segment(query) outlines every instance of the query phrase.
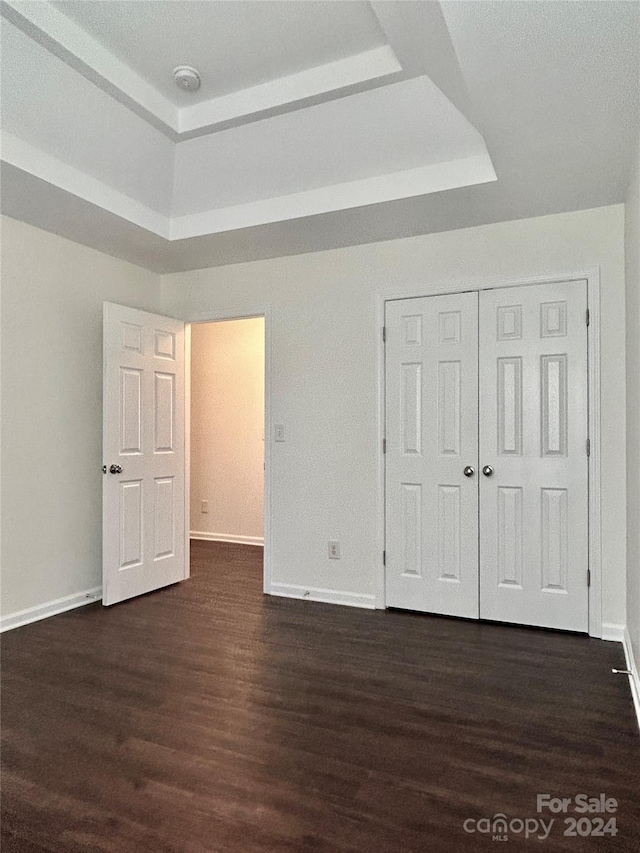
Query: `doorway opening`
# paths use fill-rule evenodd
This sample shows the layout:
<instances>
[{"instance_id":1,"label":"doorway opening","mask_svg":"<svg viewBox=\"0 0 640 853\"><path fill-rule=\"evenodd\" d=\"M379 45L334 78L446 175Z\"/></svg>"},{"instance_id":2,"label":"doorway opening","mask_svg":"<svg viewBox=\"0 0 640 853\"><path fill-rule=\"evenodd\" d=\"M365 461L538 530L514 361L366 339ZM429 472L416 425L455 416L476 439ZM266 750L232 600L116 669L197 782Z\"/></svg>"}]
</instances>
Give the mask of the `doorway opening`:
<instances>
[{"instance_id":1,"label":"doorway opening","mask_svg":"<svg viewBox=\"0 0 640 853\"><path fill-rule=\"evenodd\" d=\"M190 540L198 551L199 561L214 569L218 561L254 568L259 562L264 576L264 559L266 504L265 487L266 475L265 432L266 349L265 316L251 316L192 323L190 327L190 411L188 459L189 478L187 487ZM219 543L212 547L194 545L199 542Z\"/></svg>"}]
</instances>

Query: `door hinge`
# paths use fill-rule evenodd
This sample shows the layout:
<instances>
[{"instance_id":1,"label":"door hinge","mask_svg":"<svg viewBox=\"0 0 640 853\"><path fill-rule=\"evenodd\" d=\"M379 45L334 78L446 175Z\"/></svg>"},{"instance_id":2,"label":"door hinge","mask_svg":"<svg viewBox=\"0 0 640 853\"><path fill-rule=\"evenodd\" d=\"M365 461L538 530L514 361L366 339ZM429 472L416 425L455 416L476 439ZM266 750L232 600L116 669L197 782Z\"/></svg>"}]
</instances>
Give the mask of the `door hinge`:
<instances>
[{"instance_id":1,"label":"door hinge","mask_svg":"<svg viewBox=\"0 0 640 853\"><path fill-rule=\"evenodd\" d=\"M383 342L386 342L386 326L383 326L382 329L382 336Z\"/></svg>"},{"instance_id":2,"label":"door hinge","mask_svg":"<svg viewBox=\"0 0 640 853\"><path fill-rule=\"evenodd\" d=\"M587 586L590 587L591 585L591 572L589 568L587 571Z\"/></svg>"},{"instance_id":3,"label":"door hinge","mask_svg":"<svg viewBox=\"0 0 640 853\"><path fill-rule=\"evenodd\" d=\"M383 566L386 566L386 550L383 550L383 556L382 554L383 562Z\"/></svg>"},{"instance_id":4,"label":"door hinge","mask_svg":"<svg viewBox=\"0 0 640 853\"><path fill-rule=\"evenodd\" d=\"M587 457L590 457L591 447L591 445L590 438L586 438L586 453Z\"/></svg>"},{"instance_id":5,"label":"door hinge","mask_svg":"<svg viewBox=\"0 0 640 853\"><path fill-rule=\"evenodd\" d=\"M590 324L590 311L588 307L586 310L586 325L589 326Z\"/></svg>"},{"instance_id":6,"label":"door hinge","mask_svg":"<svg viewBox=\"0 0 640 853\"><path fill-rule=\"evenodd\" d=\"M384 438L382 442L382 446L383 454L386 454L386 438Z\"/></svg>"}]
</instances>

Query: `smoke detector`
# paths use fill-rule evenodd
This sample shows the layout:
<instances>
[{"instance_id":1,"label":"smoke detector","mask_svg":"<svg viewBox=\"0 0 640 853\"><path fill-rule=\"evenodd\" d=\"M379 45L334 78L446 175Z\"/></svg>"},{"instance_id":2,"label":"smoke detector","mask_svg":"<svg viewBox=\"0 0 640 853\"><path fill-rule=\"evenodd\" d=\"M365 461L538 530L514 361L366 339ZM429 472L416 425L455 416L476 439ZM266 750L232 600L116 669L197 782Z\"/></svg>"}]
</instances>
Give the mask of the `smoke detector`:
<instances>
[{"instance_id":1,"label":"smoke detector","mask_svg":"<svg viewBox=\"0 0 640 853\"><path fill-rule=\"evenodd\" d=\"M173 71L174 79L178 87L182 90L192 92L198 90L201 84L201 79L197 70L190 66L182 65L177 67Z\"/></svg>"}]
</instances>

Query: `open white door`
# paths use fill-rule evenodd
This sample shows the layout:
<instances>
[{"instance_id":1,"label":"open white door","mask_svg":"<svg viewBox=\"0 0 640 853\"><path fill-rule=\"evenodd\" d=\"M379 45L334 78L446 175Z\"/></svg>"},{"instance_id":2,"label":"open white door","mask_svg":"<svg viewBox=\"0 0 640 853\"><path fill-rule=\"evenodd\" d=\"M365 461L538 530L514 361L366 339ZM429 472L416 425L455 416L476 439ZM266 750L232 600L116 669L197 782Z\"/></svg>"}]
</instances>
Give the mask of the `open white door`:
<instances>
[{"instance_id":1,"label":"open white door","mask_svg":"<svg viewBox=\"0 0 640 853\"><path fill-rule=\"evenodd\" d=\"M109 605L188 578L188 562L185 544L185 325L181 321L105 302L104 307L103 464L103 604Z\"/></svg>"}]
</instances>

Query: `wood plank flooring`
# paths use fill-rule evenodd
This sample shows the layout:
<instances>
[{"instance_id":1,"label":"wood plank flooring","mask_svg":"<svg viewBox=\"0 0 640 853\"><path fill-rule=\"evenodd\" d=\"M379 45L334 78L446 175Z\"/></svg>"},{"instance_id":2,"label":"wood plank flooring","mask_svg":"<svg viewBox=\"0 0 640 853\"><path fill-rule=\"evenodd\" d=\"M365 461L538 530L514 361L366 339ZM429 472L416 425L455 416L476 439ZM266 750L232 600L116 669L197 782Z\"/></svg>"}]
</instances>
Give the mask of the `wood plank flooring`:
<instances>
[{"instance_id":1,"label":"wood plank flooring","mask_svg":"<svg viewBox=\"0 0 640 853\"><path fill-rule=\"evenodd\" d=\"M464 832L463 823L504 813L510 819L536 818L536 794L606 796L618 799L616 837L564 837L564 815L559 815L546 841L509 832L508 849L639 851L640 847L640 741L626 677L610 674L611 667L624 667L622 646L579 636L396 612L372 611L262 596L260 548L193 542L192 580L108 609L93 605L3 634L2 754L3 766L3 853L206 853L415 853L453 853L496 848L490 834Z\"/></svg>"}]
</instances>

